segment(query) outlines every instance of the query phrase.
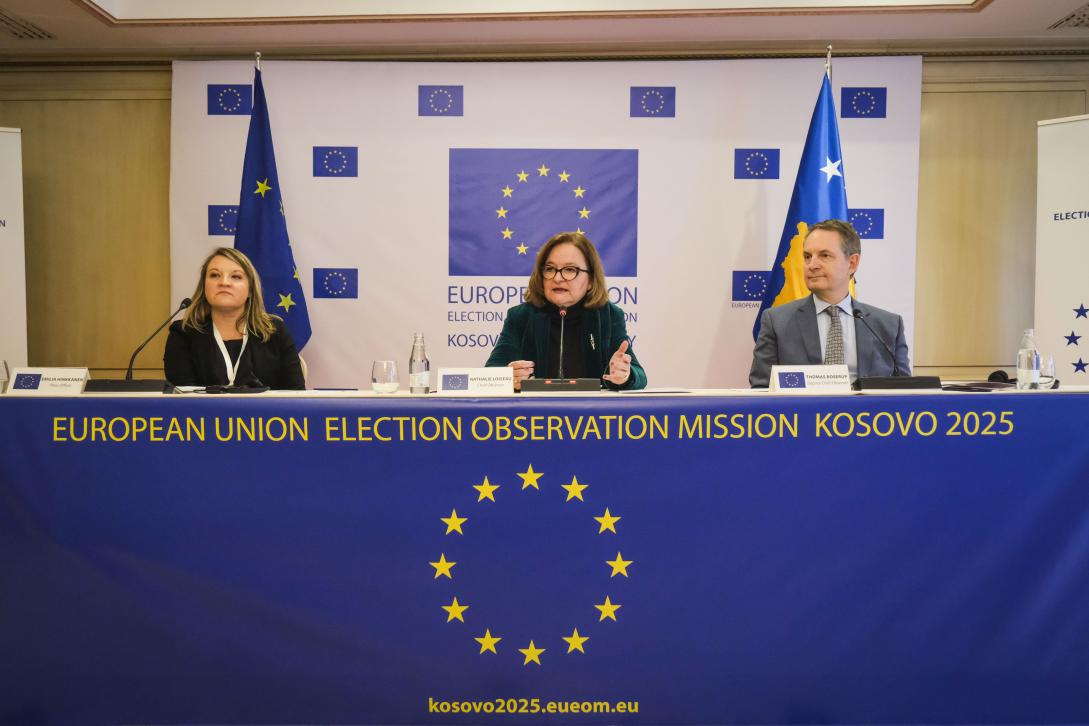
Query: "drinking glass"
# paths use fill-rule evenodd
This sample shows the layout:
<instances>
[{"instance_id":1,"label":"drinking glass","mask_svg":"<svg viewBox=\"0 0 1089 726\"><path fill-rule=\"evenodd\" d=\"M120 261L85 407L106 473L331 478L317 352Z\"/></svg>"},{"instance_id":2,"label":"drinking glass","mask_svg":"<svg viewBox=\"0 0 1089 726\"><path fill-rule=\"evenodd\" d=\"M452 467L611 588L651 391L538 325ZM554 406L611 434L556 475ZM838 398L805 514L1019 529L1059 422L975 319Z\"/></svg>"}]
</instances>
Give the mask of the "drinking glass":
<instances>
[{"instance_id":1,"label":"drinking glass","mask_svg":"<svg viewBox=\"0 0 1089 726\"><path fill-rule=\"evenodd\" d=\"M373 362L372 369L372 388L375 393L382 394L389 394L397 392L399 385L399 381L396 362L392 360L378 360Z\"/></svg>"}]
</instances>

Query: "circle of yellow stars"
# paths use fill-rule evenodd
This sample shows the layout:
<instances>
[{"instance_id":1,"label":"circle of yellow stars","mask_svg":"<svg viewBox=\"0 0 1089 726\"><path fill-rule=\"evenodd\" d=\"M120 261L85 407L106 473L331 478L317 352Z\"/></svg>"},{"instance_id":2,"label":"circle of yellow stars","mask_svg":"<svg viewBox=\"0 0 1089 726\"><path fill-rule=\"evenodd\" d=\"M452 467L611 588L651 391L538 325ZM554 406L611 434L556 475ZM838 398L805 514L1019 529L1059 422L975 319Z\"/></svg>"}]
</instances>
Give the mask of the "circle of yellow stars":
<instances>
[{"instance_id":1,"label":"circle of yellow stars","mask_svg":"<svg viewBox=\"0 0 1089 726\"><path fill-rule=\"evenodd\" d=\"M499 208L495 210L497 220L503 220L504 228L499 231L503 240L514 242L515 231L510 228L510 214L512 210L505 207L502 199L511 199L513 203L518 184L528 184L532 175L523 169L515 173L516 180L513 188L508 182L500 191L501 195L501 202ZM570 187L572 174L564 169L554 175L552 169L542 162L536 170L535 180L551 178ZM573 195L572 199L584 200L576 203L575 207L581 204L581 208L576 210L578 220L590 220L591 210L586 206L585 195L588 190L576 182L576 186L569 189ZM522 240L513 248L518 255L527 255L530 248ZM586 234L580 225L575 231L580 234Z\"/></svg>"},{"instance_id":2,"label":"circle of yellow stars","mask_svg":"<svg viewBox=\"0 0 1089 726\"><path fill-rule=\"evenodd\" d=\"M221 109L230 113L237 111L241 108L243 101L243 97L241 92L238 88L232 87L226 87L218 90L217 100ZM233 97L229 102L227 98L228 95Z\"/></svg>"},{"instance_id":3,"label":"circle of yellow stars","mask_svg":"<svg viewBox=\"0 0 1089 726\"><path fill-rule=\"evenodd\" d=\"M344 294L347 290L349 286L349 281L346 275L338 271L332 271L327 273L322 282L325 292L332 296L339 296Z\"/></svg>"},{"instance_id":4,"label":"circle of yellow stars","mask_svg":"<svg viewBox=\"0 0 1089 726\"><path fill-rule=\"evenodd\" d=\"M454 103L454 98L452 94L448 89L442 88L435 88L430 91L428 95L428 105L431 111L437 113L448 113L453 109ZM437 104L440 100L443 105Z\"/></svg>"},{"instance_id":5,"label":"circle of yellow stars","mask_svg":"<svg viewBox=\"0 0 1089 726\"><path fill-rule=\"evenodd\" d=\"M348 169L349 163L348 155L340 149L327 149L322 156L322 165L326 172L333 175L337 175L345 173ZM334 167L332 162L336 160L336 166Z\"/></svg>"},{"instance_id":6,"label":"circle of yellow stars","mask_svg":"<svg viewBox=\"0 0 1089 726\"><path fill-rule=\"evenodd\" d=\"M217 221L222 232L233 234L237 232L237 216L239 211L237 207L225 207L220 210ZM235 224L234 226L228 225L227 221L233 217Z\"/></svg>"},{"instance_id":7,"label":"circle of yellow stars","mask_svg":"<svg viewBox=\"0 0 1089 726\"><path fill-rule=\"evenodd\" d=\"M874 220L872 215L865 211L858 211L851 215L850 221L860 236L864 237L872 231L874 227Z\"/></svg>"},{"instance_id":8,"label":"circle of yellow stars","mask_svg":"<svg viewBox=\"0 0 1089 726\"><path fill-rule=\"evenodd\" d=\"M601 515L591 517L596 523L598 535L618 535L617 525L623 518L612 513L608 506ZM472 637L479 646L479 656L488 653L498 655L503 637L493 633L486 626L482 635ZM491 483L488 476L484 476L483 482L471 486L477 493L477 504L497 503L496 494L502 487L498 484ZM438 518L445 526L445 536L465 535L464 527L471 517L459 515L454 507L449 516ZM585 503L584 492L589 488L589 484L579 482L577 476L572 476L570 483L559 485L566 494L565 503L578 502ZM455 594L449 604L440 606L446 614L446 623L457 621L466 624L465 614L471 605L462 603ZM570 635L560 636L566 645L566 654L586 653L585 647L590 638L580 633L578 627L573 627ZM459 563L447 559L443 551L437 559L428 563L434 570L434 580L444 577L454 582L454 568ZM623 605L612 601L610 595L606 594L602 603L592 605L598 612L598 622L609 620L617 623L617 613ZM525 648L515 648L523 657L522 665L542 665L541 656L549 649L537 646L533 638ZM603 561L608 566L610 579L619 575L628 578L628 568L634 564L633 560L625 559L618 548L615 559ZM540 478L545 474L536 471L530 463L525 471L516 474L521 480L521 492L531 488L541 492Z\"/></svg>"},{"instance_id":9,"label":"circle of yellow stars","mask_svg":"<svg viewBox=\"0 0 1089 726\"><path fill-rule=\"evenodd\" d=\"M874 112L877 106L877 100L874 94L867 90L858 90L853 95L851 99L852 110L861 116L866 116ZM867 105L864 109L858 101L867 100Z\"/></svg>"},{"instance_id":10,"label":"circle of yellow stars","mask_svg":"<svg viewBox=\"0 0 1089 726\"><path fill-rule=\"evenodd\" d=\"M643 112L649 115L655 115L660 113L665 109L666 103L664 95L662 92L656 89L647 89L641 96L640 102ZM648 102L648 100L653 98L655 102L653 108Z\"/></svg>"},{"instance_id":11,"label":"circle of yellow stars","mask_svg":"<svg viewBox=\"0 0 1089 726\"><path fill-rule=\"evenodd\" d=\"M767 173L770 167L770 161L767 155L759 151L753 151L747 155L744 161L745 170L751 176L759 177ZM754 162L758 159L762 166L757 167Z\"/></svg>"}]
</instances>

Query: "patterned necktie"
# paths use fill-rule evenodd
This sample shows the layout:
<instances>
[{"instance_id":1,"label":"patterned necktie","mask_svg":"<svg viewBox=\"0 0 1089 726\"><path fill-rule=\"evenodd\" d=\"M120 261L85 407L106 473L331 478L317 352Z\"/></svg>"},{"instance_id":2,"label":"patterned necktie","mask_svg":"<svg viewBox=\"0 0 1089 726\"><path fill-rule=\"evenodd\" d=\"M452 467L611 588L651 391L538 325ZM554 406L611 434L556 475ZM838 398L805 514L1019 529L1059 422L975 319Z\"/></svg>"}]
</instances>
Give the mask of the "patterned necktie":
<instances>
[{"instance_id":1,"label":"patterned necktie","mask_svg":"<svg viewBox=\"0 0 1089 726\"><path fill-rule=\"evenodd\" d=\"M832 305L825 309L830 318L830 322L827 334L826 349L824 357L824 365L841 365L845 363L843 334L840 319L840 307Z\"/></svg>"}]
</instances>

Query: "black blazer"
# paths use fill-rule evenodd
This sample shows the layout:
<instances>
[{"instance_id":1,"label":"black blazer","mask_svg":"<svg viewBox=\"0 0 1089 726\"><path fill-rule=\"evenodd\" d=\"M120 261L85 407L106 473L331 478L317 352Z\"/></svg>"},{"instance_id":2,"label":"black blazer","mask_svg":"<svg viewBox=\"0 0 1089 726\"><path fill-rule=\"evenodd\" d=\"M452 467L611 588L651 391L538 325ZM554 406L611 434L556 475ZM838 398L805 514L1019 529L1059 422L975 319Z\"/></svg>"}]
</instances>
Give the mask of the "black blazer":
<instances>
[{"instance_id":1,"label":"black blazer","mask_svg":"<svg viewBox=\"0 0 1089 726\"><path fill-rule=\"evenodd\" d=\"M171 325L164 353L165 376L171 384L193 386L226 385L228 381L226 367L209 322L207 332L183 329L181 320ZM274 319L275 331L267 342L251 333L239 362L235 385L254 384L254 376L263 385L275 389L306 389L298 352L289 332L281 320Z\"/></svg>"}]
</instances>

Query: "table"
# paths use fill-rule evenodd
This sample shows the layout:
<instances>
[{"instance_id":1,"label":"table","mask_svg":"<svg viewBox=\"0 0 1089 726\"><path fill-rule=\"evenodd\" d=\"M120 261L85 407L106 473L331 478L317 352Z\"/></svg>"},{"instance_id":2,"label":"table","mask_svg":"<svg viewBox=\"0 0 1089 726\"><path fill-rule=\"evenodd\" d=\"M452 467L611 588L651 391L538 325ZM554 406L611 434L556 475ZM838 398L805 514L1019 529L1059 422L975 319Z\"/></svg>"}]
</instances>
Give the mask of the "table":
<instances>
[{"instance_id":1,"label":"table","mask_svg":"<svg viewBox=\"0 0 1089 726\"><path fill-rule=\"evenodd\" d=\"M0 723L96 724L121 723L1075 723L1089 720L1089 395L1074 393L810 397L696 394L686 395L492 398L289 396L82 397L44 400L0 398Z\"/></svg>"}]
</instances>

